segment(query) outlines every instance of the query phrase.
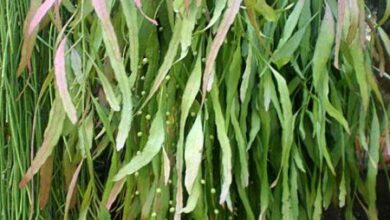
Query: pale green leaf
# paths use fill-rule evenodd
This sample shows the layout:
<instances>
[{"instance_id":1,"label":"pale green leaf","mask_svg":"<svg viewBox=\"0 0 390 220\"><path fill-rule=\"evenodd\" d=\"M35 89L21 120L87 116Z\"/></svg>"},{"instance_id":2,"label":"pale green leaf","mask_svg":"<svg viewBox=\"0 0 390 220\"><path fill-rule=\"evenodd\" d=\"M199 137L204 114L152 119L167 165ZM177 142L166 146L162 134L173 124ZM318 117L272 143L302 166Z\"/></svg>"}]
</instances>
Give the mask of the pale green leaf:
<instances>
[{"instance_id":1,"label":"pale green leaf","mask_svg":"<svg viewBox=\"0 0 390 220\"><path fill-rule=\"evenodd\" d=\"M128 175L130 175L137 171L151 162L154 157L159 153L165 140L164 123L161 111L157 113L151 125L148 139L143 150L142 150L140 154L135 155L128 164L124 165L113 178L116 181L120 180Z\"/></svg>"},{"instance_id":2,"label":"pale green leaf","mask_svg":"<svg viewBox=\"0 0 390 220\"><path fill-rule=\"evenodd\" d=\"M204 136L202 127L201 114L198 115L191 129L188 134L186 141L185 148L185 163L186 167L185 174L185 186L188 193L191 194L194 183L199 171L201 164L203 148L203 141Z\"/></svg>"}]
</instances>

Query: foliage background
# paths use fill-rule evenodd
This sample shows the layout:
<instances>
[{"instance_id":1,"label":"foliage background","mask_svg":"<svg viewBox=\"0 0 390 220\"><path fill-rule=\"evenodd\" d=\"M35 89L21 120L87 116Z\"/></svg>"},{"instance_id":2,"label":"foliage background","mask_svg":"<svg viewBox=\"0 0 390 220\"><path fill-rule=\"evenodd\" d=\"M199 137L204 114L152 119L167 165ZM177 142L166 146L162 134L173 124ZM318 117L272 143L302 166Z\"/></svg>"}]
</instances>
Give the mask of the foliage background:
<instances>
[{"instance_id":1,"label":"foliage background","mask_svg":"<svg viewBox=\"0 0 390 220\"><path fill-rule=\"evenodd\" d=\"M383 154L388 146L388 118L378 81L389 77L385 69L390 53L390 41L383 27L390 14L390 2L384 2L384 11L374 16L363 0L281 0L277 1L253 0L190 1L186 0L144 1L116 0L45 0L0 0L0 110L0 149L1 191L0 211L2 219L147 219L151 218L240 219L320 219L323 212L331 205L341 207L345 219L353 219L353 206L359 205L371 220L377 218L375 185L378 169L384 166Z\"/></svg>"}]
</instances>

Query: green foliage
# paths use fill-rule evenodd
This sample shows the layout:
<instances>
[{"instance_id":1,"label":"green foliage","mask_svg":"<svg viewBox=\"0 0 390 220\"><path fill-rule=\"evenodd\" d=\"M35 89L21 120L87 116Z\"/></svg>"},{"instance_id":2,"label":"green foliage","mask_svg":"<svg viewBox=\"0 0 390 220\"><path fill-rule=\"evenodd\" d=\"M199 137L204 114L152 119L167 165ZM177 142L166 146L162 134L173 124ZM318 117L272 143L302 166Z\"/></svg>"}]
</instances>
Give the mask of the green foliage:
<instances>
[{"instance_id":1,"label":"green foliage","mask_svg":"<svg viewBox=\"0 0 390 220\"><path fill-rule=\"evenodd\" d=\"M390 40L383 27L390 14L389 0L383 16L376 21L369 18L364 1L334 0L317 1L301 0L258 1L252 0L218 0L213 1L189 0L142 1L138 0L0 0L0 194L0 219L7 219L191 219L318 219L330 205L344 208L346 218L353 216L352 207L359 204L370 219L376 219L376 176L383 160L382 153L389 146L387 110L375 77L389 77L384 68L386 58L390 55Z\"/></svg>"}]
</instances>

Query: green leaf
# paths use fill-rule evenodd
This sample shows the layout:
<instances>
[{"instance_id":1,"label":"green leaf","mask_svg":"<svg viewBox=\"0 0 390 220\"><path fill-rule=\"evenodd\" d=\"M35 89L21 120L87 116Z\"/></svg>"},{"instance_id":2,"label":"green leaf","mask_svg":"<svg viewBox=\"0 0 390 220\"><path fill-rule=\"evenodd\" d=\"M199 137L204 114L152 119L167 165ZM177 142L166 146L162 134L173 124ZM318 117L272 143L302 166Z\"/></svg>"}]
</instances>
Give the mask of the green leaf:
<instances>
[{"instance_id":1,"label":"green leaf","mask_svg":"<svg viewBox=\"0 0 390 220\"><path fill-rule=\"evenodd\" d=\"M360 94L364 111L367 111L369 103L369 88L367 84L367 78L366 74L364 57L363 50L359 42L359 38L357 36L352 43L350 47L350 51L352 55L353 53L352 60L355 71L355 74L360 91Z\"/></svg>"},{"instance_id":2,"label":"green leaf","mask_svg":"<svg viewBox=\"0 0 390 220\"><path fill-rule=\"evenodd\" d=\"M308 27L314 16L308 21L307 22L305 26L304 26L292 35L292 37L288 39L285 43L276 49L272 55L271 60L273 63L277 64L279 68L285 65L290 61L292 57L294 52L297 50L300 45L301 41L305 34Z\"/></svg>"},{"instance_id":3,"label":"green leaf","mask_svg":"<svg viewBox=\"0 0 390 220\"><path fill-rule=\"evenodd\" d=\"M191 129L188 134L186 141L185 148L185 163L186 167L185 176L185 186L187 191L191 196L192 189L199 171L201 164L204 138L203 134L201 118L201 114L198 115Z\"/></svg>"},{"instance_id":4,"label":"green leaf","mask_svg":"<svg viewBox=\"0 0 390 220\"><path fill-rule=\"evenodd\" d=\"M298 0L292 12L289 16L284 26L283 32L278 44L278 48L286 42L291 36L297 24L304 5L305 0Z\"/></svg>"},{"instance_id":5,"label":"green leaf","mask_svg":"<svg viewBox=\"0 0 390 220\"><path fill-rule=\"evenodd\" d=\"M180 119L179 130L179 137L177 145L176 162L176 169L178 174L177 178L177 182L176 205L175 216L179 216L183 201L182 200L183 195L182 183L183 162L184 150L184 134L185 124L191 107L198 93L200 88L201 78L201 55L198 55L198 57L193 70L188 80L182 96ZM198 53L201 54L201 51Z\"/></svg>"},{"instance_id":6,"label":"green leaf","mask_svg":"<svg viewBox=\"0 0 390 220\"><path fill-rule=\"evenodd\" d=\"M339 187L339 194L338 198L339 202L339 207L341 208L345 206L346 199L347 193L346 188L346 184L345 175L343 171L342 175L341 180Z\"/></svg>"},{"instance_id":7,"label":"green leaf","mask_svg":"<svg viewBox=\"0 0 390 220\"><path fill-rule=\"evenodd\" d=\"M180 42L181 37L183 33L182 34L183 24L183 20L179 18L176 21L173 31L173 34L170 41L167 52L166 53L163 62L160 67L158 71L149 94L144 102L143 106L144 105L150 100L157 91L160 86L171 68L175 59Z\"/></svg>"},{"instance_id":8,"label":"green leaf","mask_svg":"<svg viewBox=\"0 0 390 220\"><path fill-rule=\"evenodd\" d=\"M215 84L211 92L211 96L215 117L215 122L217 130L217 135L220 145L222 152L222 181L221 192L220 196L219 203L222 204L228 199L230 186L232 182L232 155L230 142L228 137L226 133L226 127L225 122L221 108L219 100L219 93L218 88Z\"/></svg>"},{"instance_id":9,"label":"green leaf","mask_svg":"<svg viewBox=\"0 0 390 220\"><path fill-rule=\"evenodd\" d=\"M188 52L188 48L191 46L192 40L192 33L195 27L195 26L197 19L197 14L199 7L195 5L194 1L193 0L188 11L183 17L183 23L182 27L180 40L181 48L181 52L180 59L182 59L186 56Z\"/></svg>"},{"instance_id":10,"label":"green leaf","mask_svg":"<svg viewBox=\"0 0 390 220\"><path fill-rule=\"evenodd\" d=\"M342 114L330 103L328 99L326 99L324 108L325 106L326 111L329 115L335 119L343 126L347 133L350 133L350 131L348 123Z\"/></svg>"},{"instance_id":11,"label":"green leaf","mask_svg":"<svg viewBox=\"0 0 390 220\"><path fill-rule=\"evenodd\" d=\"M129 87L133 87L133 86L138 75L139 53L139 38L138 40L139 31L137 15L137 11L135 6L131 1L127 0L121 0L121 4L127 27L128 27L130 47L129 49L130 63L130 67L132 74L130 77Z\"/></svg>"},{"instance_id":12,"label":"green leaf","mask_svg":"<svg viewBox=\"0 0 390 220\"><path fill-rule=\"evenodd\" d=\"M272 22L277 20L277 15L274 9L270 6L269 6L265 0L257 0L259 1L253 0L248 0L246 3L247 7L254 7L257 13L258 13L264 16L265 19Z\"/></svg>"},{"instance_id":13,"label":"green leaf","mask_svg":"<svg viewBox=\"0 0 390 220\"><path fill-rule=\"evenodd\" d=\"M388 20L390 16L390 1L388 0L386 0L386 6L385 11L383 17L379 20L378 25L379 26L380 26L386 23Z\"/></svg>"},{"instance_id":14,"label":"green leaf","mask_svg":"<svg viewBox=\"0 0 390 220\"><path fill-rule=\"evenodd\" d=\"M213 11L213 15L211 19L204 30L208 29L216 23L220 17L222 13L224 8L225 8L227 0L219 0L215 2L214 10Z\"/></svg>"},{"instance_id":15,"label":"green leaf","mask_svg":"<svg viewBox=\"0 0 390 220\"><path fill-rule=\"evenodd\" d=\"M116 139L116 146L117 150L121 150L123 147L128 136L130 130L132 117L132 104L130 87L125 68L123 63L117 38L113 27L110 18L107 8L105 0L92 0L92 4L101 23L103 31L103 40L105 44L107 53L111 63L117 81L122 95L122 101L123 103L121 115L121 119L119 123L117 136Z\"/></svg>"},{"instance_id":16,"label":"green leaf","mask_svg":"<svg viewBox=\"0 0 390 220\"><path fill-rule=\"evenodd\" d=\"M202 187L200 183L200 171L199 171L194 182L194 185L189 193L189 197L188 197L186 206L180 211L184 213L189 213L193 211L194 210L199 199L202 191Z\"/></svg>"},{"instance_id":17,"label":"green leaf","mask_svg":"<svg viewBox=\"0 0 390 220\"><path fill-rule=\"evenodd\" d=\"M150 133L147 141L144 148L141 153L134 156L130 162L122 167L114 177L114 181L118 181L127 176L132 174L148 164L152 161L152 160L160 151L164 142L165 137L163 116L161 112L157 112L157 113L151 125L150 129Z\"/></svg>"},{"instance_id":18,"label":"green leaf","mask_svg":"<svg viewBox=\"0 0 390 220\"><path fill-rule=\"evenodd\" d=\"M277 82L279 94L280 103L282 107L283 117L284 118L280 119L282 126L282 167L287 168L288 164L288 159L294 135L293 132L294 120L292 112L292 106L286 81L276 70L270 67L273 74Z\"/></svg>"},{"instance_id":19,"label":"green leaf","mask_svg":"<svg viewBox=\"0 0 390 220\"><path fill-rule=\"evenodd\" d=\"M249 85L249 81L251 78L251 76L254 72L254 59L252 49L252 47L249 47L248 50L248 55L246 61L246 65L245 70L242 76L242 80L240 88L240 100L242 103L246 99Z\"/></svg>"},{"instance_id":20,"label":"green leaf","mask_svg":"<svg viewBox=\"0 0 390 220\"><path fill-rule=\"evenodd\" d=\"M379 35L384 45L386 51L389 56L390 56L390 40L387 33L380 27L378 27L378 29ZM390 3L389 4L390 6Z\"/></svg>"},{"instance_id":21,"label":"green leaf","mask_svg":"<svg viewBox=\"0 0 390 220\"><path fill-rule=\"evenodd\" d=\"M319 95L321 100L325 99L328 94L328 72L327 68L328 61L330 57L332 48L334 41L334 21L329 6L327 5L325 10L325 14L321 24L320 31L317 39L316 46L314 51L312 68L313 70L313 83L316 90Z\"/></svg>"},{"instance_id":22,"label":"green leaf","mask_svg":"<svg viewBox=\"0 0 390 220\"><path fill-rule=\"evenodd\" d=\"M314 209L312 219L315 220L319 220L321 219L322 211L322 198L321 189L321 185L320 182L317 186L317 190L314 203Z\"/></svg>"},{"instance_id":23,"label":"green leaf","mask_svg":"<svg viewBox=\"0 0 390 220\"><path fill-rule=\"evenodd\" d=\"M212 70L220 48L226 35L236 16L238 14L241 3L242 0L232 0L232 1L224 13L224 17L219 26L216 35L213 40L211 47L206 59L205 70L204 69L203 80L202 91L203 95L202 104L204 100L207 92L211 90L211 86L209 85L211 81L211 76Z\"/></svg>"},{"instance_id":24,"label":"green leaf","mask_svg":"<svg viewBox=\"0 0 390 220\"><path fill-rule=\"evenodd\" d=\"M61 103L60 98L57 97L54 101L52 108L50 112L48 125L45 130L43 143L32 161L29 168L26 172L22 179L19 183L19 187L24 187L32 178L36 174L40 168L51 154L54 148L57 144L61 135L65 118L65 113L63 107Z\"/></svg>"},{"instance_id":25,"label":"green leaf","mask_svg":"<svg viewBox=\"0 0 390 220\"><path fill-rule=\"evenodd\" d=\"M380 130L379 121L375 109L373 108L372 118L370 131L369 142L370 140L369 147L369 161L368 166L366 183L368 191L368 215L370 219L376 219L378 214L376 207L376 185L377 179L376 181L378 170L378 166L380 150L380 142L379 144L380 136Z\"/></svg>"},{"instance_id":26,"label":"green leaf","mask_svg":"<svg viewBox=\"0 0 390 220\"><path fill-rule=\"evenodd\" d=\"M101 71L97 66L96 68L95 68L98 75L99 79L101 83L108 102L111 108L115 111L119 111L120 109L120 105L118 100L114 92L113 88L111 84L108 80L106 76Z\"/></svg>"},{"instance_id":27,"label":"green leaf","mask_svg":"<svg viewBox=\"0 0 390 220\"><path fill-rule=\"evenodd\" d=\"M234 130L236 138L239 156L240 166L240 176L241 184L243 187L247 187L249 183L249 172L248 159L248 155L246 149L247 144L245 142L244 135L241 130L239 123L235 114L235 105L233 105L231 109L231 120Z\"/></svg>"}]
</instances>

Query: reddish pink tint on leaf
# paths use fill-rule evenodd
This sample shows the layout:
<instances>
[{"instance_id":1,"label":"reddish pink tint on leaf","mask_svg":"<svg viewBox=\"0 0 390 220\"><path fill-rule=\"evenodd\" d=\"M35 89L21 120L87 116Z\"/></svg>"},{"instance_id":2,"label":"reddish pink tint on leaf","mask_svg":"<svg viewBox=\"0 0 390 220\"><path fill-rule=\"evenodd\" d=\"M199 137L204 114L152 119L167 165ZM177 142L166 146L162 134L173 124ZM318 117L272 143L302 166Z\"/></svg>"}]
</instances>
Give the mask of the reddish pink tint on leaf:
<instances>
[{"instance_id":1,"label":"reddish pink tint on leaf","mask_svg":"<svg viewBox=\"0 0 390 220\"><path fill-rule=\"evenodd\" d=\"M233 1L226 10L226 11L219 27L218 28L217 33L213 41L209 52L206 60L206 64L203 77L202 95L203 94L202 102L203 104L207 91L211 91L211 86L209 86L210 82L212 69L220 48L223 42L230 27L235 19L236 15L238 14L239 10L242 0L233 0Z\"/></svg>"},{"instance_id":2,"label":"reddish pink tint on leaf","mask_svg":"<svg viewBox=\"0 0 390 220\"><path fill-rule=\"evenodd\" d=\"M22 179L19 183L19 187L22 188L27 184L38 171L49 157L51 154L54 148L57 144L61 135L63 124L65 117L64 109L57 97L52 106L49 117L49 121L44 133L44 139L42 144L31 163L30 167L28 169Z\"/></svg>"},{"instance_id":3,"label":"reddish pink tint on leaf","mask_svg":"<svg viewBox=\"0 0 390 220\"><path fill-rule=\"evenodd\" d=\"M148 21L157 26L158 24L158 22L154 19L151 18L147 15L146 15L142 9L142 7L141 0L134 0L134 3L140 12Z\"/></svg>"},{"instance_id":4,"label":"reddish pink tint on leaf","mask_svg":"<svg viewBox=\"0 0 390 220\"><path fill-rule=\"evenodd\" d=\"M53 158L51 155L42 166L40 172L40 179L39 198L39 205L40 209L44 209L46 205L49 200L50 191L52 183L53 163Z\"/></svg>"},{"instance_id":5,"label":"reddish pink tint on leaf","mask_svg":"<svg viewBox=\"0 0 390 220\"><path fill-rule=\"evenodd\" d=\"M137 8L141 8L142 4L141 5L141 0L134 0L134 2Z\"/></svg>"},{"instance_id":6,"label":"reddish pink tint on leaf","mask_svg":"<svg viewBox=\"0 0 390 220\"><path fill-rule=\"evenodd\" d=\"M68 117L74 125L77 121L77 113L75 108L73 104L69 93L67 87L66 75L65 66L65 51L66 39L64 38L57 49L54 60L55 78L55 80L59 94L61 98L63 106Z\"/></svg>"},{"instance_id":7,"label":"reddish pink tint on leaf","mask_svg":"<svg viewBox=\"0 0 390 220\"><path fill-rule=\"evenodd\" d=\"M188 13L190 4L190 0L184 0L184 3L187 14Z\"/></svg>"},{"instance_id":8,"label":"reddish pink tint on leaf","mask_svg":"<svg viewBox=\"0 0 390 220\"><path fill-rule=\"evenodd\" d=\"M47 13L57 0L47 0L37 9L36 13L31 20L31 22L28 29L28 35L30 35L35 29L38 26L42 19Z\"/></svg>"},{"instance_id":9,"label":"reddish pink tint on leaf","mask_svg":"<svg viewBox=\"0 0 390 220\"><path fill-rule=\"evenodd\" d=\"M335 56L334 65L338 70L339 66L339 54L340 44L342 32L342 28L345 12L345 0L339 0L338 3L338 15L337 24L335 50Z\"/></svg>"},{"instance_id":10,"label":"reddish pink tint on leaf","mask_svg":"<svg viewBox=\"0 0 390 220\"><path fill-rule=\"evenodd\" d=\"M117 39L115 33L115 31L112 25L110 20L110 16L107 10L107 6L106 5L105 0L92 0L92 4L98 17L99 17L102 23L104 29L107 36L112 42L112 48L115 58L119 62L121 62L121 53L119 48Z\"/></svg>"},{"instance_id":11,"label":"reddish pink tint on leaf","mask_svg":"<svg viewBox=\"0 0 390 220\"><path fill-rule=\"evenodd\" d=\"M21 56L17 71L17 76L20 76L21 74L27 66L28 70L31 71L30 60L34 45L35 45L36 36L38 31L34 31L30 34L28 34L28 29L32 19L36 13L41 4L41 0L32 0L30 3L30 8L26 17L26 19L24 23L23 32L23 43L21 51Z\"/></svg>"},{"instance_id":12,"label":"reddish pink tint on leaf","mask_svg":"<svg viewBox=\"0 0 390 220\"><path fill-rule=\"evenodd\" d=\"M115 183L114 187L112 189L107 202L106 205L106 209L109 211L112 205L115 201L117 197L122 189L125 182L125 179L123 179Z\"/></svg>"},{"instance_id":13,"label":"reddish pink tint on leaf","mask_svg":"<svg viewBox=\"0 0 390 220\"><path fill-rule=\"evenodd\" d=\"M72 199L75 195L75 189L78 177L84 160L82 160L79 164L77 168L72 177L72 179L69 186L66 198L65 211L65 219L67 219L68 210L69 210Z\"/></svg>"}]
</instances>

